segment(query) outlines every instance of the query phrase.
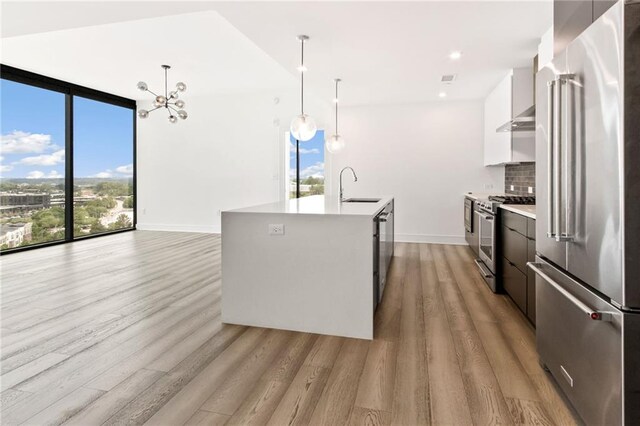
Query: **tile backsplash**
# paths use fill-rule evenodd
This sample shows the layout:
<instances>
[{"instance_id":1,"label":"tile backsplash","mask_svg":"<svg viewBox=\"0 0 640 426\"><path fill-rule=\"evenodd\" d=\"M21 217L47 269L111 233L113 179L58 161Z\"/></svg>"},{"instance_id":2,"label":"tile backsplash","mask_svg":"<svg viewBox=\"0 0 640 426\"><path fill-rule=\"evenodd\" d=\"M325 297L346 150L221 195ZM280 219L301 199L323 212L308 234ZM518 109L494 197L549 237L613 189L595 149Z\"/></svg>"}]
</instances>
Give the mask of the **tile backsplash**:
<instances>
[{"instance_id":1,"label":"tile backsplash","mask_svg":"<svg viewBox=\"0 0 640 426\"><path fill-rule=\"evenodd\" d=\"M505 165L505 194L523 195L535 195L535 162L525 162L525 163ZM533 188L533 193L531 194L528 191L529 186ZM510 189L513 184L513 190Z\"/></svg>"}]
</instances>

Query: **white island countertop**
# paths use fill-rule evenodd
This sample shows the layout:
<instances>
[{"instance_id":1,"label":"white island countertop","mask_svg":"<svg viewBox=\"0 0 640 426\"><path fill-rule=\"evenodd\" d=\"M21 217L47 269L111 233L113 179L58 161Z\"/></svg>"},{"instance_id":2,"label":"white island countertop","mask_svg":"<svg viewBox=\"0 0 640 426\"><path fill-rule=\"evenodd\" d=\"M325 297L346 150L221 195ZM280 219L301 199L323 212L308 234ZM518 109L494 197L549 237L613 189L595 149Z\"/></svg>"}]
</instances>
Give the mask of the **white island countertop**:
<instances>
[{"instance_id":1,"label":"white island countertop","mask_svg":"<svg viewBox=\"0 0 640 426\"><path fill-rule=\"evenodd\" d=\"M536 220L536 205L513 205L503 204L499 207L508 211L528 217Z\"/></svg>"},{"instance_id":2,"label":"white island countertop","mask_svg":"<svg viewBox=\"0 0 640 426\"><path fill-rule=\"evenodd\" d=\"M318 195L305 197L243 208L226 211L232 213L257 213L307 215L345 215L368 216L372 217L379 213L393 198L392 196L374 197L348 197L352 198L379 199L377 202L339 202L338 196Z\"/></svg>"}]
</instances>

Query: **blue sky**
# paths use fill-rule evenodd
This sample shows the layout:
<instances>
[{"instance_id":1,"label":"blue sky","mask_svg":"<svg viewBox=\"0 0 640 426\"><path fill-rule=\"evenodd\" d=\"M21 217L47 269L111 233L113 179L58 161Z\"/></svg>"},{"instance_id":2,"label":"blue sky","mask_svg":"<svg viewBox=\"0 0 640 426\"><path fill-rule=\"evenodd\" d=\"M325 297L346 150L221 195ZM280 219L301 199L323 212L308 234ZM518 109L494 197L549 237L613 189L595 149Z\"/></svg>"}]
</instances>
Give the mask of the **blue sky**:
<instances>
[{"instance_id":1,"label":"blue sky","mask_svg":"<svg viewBox=\"0 0 640 426\"><path fill-rule=\"evenodd\" d=\"M324 177L324 141L325 137L324 130L318 130L314 138L308 141L300 143L300 154L301 178L305 178L311 176L320 176ZM295 179L296 173L296 140L290 135L290 177Z\"/></svg>"},{"instance_id":2,"label":"blue sky","mask_svg":"<svg viewBox=\"0 0 640 426\"><path fill-rule=\"evenodd\" d=\"M42 89L6 80L0 80L0 101L2 107L0 117L0 129L2 137L0 150L2 178L47 178L64 177L65 113L65 96L60 93ZM133 115L131 110L79 97L74 97L74 173L76 177L127 177L132 175L133 150L132 141L132 131Z\"/></svg>"}]
</instances>

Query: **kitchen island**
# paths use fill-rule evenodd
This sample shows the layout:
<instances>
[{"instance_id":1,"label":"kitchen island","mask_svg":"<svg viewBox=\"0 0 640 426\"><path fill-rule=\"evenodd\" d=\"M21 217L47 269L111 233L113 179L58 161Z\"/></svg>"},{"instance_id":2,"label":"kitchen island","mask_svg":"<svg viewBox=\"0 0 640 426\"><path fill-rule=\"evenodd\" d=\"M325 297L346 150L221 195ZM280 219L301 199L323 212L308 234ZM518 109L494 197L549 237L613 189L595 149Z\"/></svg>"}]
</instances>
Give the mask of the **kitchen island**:
<instances>
[{"instance_id":1,"label":"kitchen island","mask_svg":"<svg viewBox=\"0 0 640 426\"><path fill-rule=\"evenodd\" d=\"M222 212L222 321L227 323L274 328L356 338L372 339L374 311L383 289L387 266L393 254L393 197L382 197L355 202L340 202L337 197L323 196L307 197Z\"/></svg>"}]
</instances>

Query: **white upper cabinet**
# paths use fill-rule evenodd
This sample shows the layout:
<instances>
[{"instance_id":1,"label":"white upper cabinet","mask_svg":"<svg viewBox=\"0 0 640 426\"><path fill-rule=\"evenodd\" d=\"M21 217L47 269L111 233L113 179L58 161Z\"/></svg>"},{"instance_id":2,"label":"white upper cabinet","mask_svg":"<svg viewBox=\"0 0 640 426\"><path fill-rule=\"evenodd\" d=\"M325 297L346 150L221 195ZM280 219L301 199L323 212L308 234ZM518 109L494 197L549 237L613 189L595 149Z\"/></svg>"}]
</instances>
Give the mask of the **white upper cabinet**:
<instances>
[{"instance_id":1,"label":"white upper cabinet","mask_svg":"<svg viewBox=\"0 0 640 426\"><path fill-rule=\"evenodd\" d=\"M530 72L531 94L533 90L533 71L527 67L510 71L486 98L484 108L484 165L486 166L535 161L535 141L533 132L497 132L498 128L511 120L525 108L521 96L514 105L514 74L518 77L515 90L520 90L523 85L521 77ZM529 106L533 105L533 95L530 102Z\"/></svg>"},{"instance_id":2,"label":"white upper cabinet","mask_svg":"<svg viewBox=\"0 0 640 426\"><path fill-rule=\"evenodd\" d=\"M538 47L538 71L548 64L553 59L554 51L554 30L552 25L542 36L541 41Z\"/></svg>"},{"instance_id":3,"label":"white upper cabinet","mask_svg":"<svg viewBox=\"0 0 640 426\"><path fill-rule=\"evenodd\" d=\"M496 132L496 129L511 119L512 99L512 73L510 72L494 89L485 100L484 133L484 166L502 164L511 160L511 133Z\"/></svg>"}]
</instances>

